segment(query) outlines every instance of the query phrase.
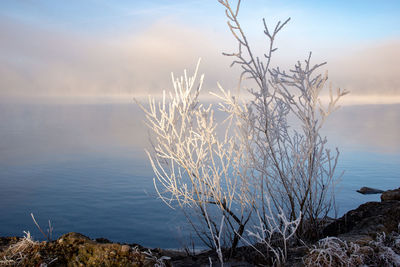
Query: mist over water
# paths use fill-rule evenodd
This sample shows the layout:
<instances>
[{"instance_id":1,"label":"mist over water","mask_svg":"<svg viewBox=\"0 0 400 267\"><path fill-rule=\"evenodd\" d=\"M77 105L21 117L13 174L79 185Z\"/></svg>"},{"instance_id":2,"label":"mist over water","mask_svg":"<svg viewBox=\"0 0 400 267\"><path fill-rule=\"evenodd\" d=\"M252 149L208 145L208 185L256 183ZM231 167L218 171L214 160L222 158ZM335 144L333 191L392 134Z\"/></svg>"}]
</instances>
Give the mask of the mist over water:
<instances>
[{"instance_id":1,"label":"mist over water","mask_svg":"<svg viewBox=\"0 0 400 267\"><path fill-rule=\"evenodd\" d=\"M30 217L30 212L34 213L39 223L45 228L48 218L53 222L55 236L72 231L80 232L93 238L104 237L114 241L140 244L144 246L170 248L181 247L190 234L185 230L179 232L179 228L185 228L185 219L180 212L169 209L156 195L153 185L153 173L144 151L149 146L147 129L143 122L144 114L132 100L122 103L85 103L75 104L59 102L26 102L22 103L1 101L0 109L0 236L21 235L23 230L30 230L36 238L41 238ZM345 170L341 183L337 188L337 203L340 215L362 203L379 199L379 195L360 195L354 191L364 186L388 189L399 187L400 175L400 105L366 105L343 107L329 118L323 133L328 136L329 144L332 148L338 146L341 153L337 174Z\"/></svg>"}]
</instances>

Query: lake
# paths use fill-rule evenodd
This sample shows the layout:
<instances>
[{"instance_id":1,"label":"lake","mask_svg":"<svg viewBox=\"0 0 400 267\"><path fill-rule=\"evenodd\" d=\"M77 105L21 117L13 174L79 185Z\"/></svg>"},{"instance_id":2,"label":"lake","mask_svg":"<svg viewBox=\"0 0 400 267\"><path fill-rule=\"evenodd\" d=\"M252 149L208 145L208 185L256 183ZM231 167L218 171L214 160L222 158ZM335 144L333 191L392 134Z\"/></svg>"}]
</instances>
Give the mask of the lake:
<instances>
[{"instance_id":1,"label":"lake","mask_svg":"<svg viewBox=\"0 0 400 267\"><path fill-rule=\"evenodd\" d=\"M22 235L24 230L32 233L37 240L43 238L30 217L32 212L45 230L48 218L52 222L55 237L71 231L82 233L92 238L103 237L114 241L139 244L150 247L177 248L188 244L190 238L184 216L177 211L169 209L157 196L153 187L153 173L144 151L148 143L147 130L143 123L144 115L133 101L109 103L76 103L52 102L42 103L37 101L13 102L2 100L0 104L0 236ZM338 171L346 170L337 189L337 203L340 215L364 202L379 200L379 195L361 195L354 191L365 185L381 189L392 189L400 186L400 105L344 106L331 117L324 131L331 146L338 146L341 152Z\"/></svg>"}]
</instances>

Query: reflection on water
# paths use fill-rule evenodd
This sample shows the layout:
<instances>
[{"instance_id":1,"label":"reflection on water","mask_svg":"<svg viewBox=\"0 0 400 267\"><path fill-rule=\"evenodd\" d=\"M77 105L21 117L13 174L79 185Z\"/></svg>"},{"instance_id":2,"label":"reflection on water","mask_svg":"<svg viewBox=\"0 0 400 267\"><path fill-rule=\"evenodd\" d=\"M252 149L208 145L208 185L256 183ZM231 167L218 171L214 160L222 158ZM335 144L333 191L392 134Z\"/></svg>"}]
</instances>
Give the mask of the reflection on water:
<instances>
[{"instance_id":1,"label":"reflection on water","mask_svg":"<svg viewBox=\"0 0 400 267\"><path fill-rule=\"evenodd\" d=\"M133 102L126 104L97 104L84 105L0 103L0 222L0 235L21 235L23 230L31 230L38 239L41 235L35 228L29 215L32 211L43 225L50 218L54 225L56 235L71 231L81 232L92 237L105 237L115 241L138 243L148 246L171 247L180 247L187 234L177 232L177 228L182 226L184 219L181 215L167 208L155 195L152 178L152 171L143 151L147 144L147 131L142 122L144 115ZM398 187L400 179L400 143L399 139L400 121L400 105L388 105L378 106L364 106L344 107L331 117L324 132L332 145L339 146L341 151L340 170L346 170L341 183L337 199L340 214L366 201L379 199L379 195L365 196L354 192L362 186L376 187L382 189Z\"/></svg>"},{"instance_id":2,"label":"reflection on water","mask_svg":"<svg viewBox=\"0 0 400 267\"><path fill-rule=\"evenodd\" d=\"M132 147L143 147L147 140L146 133L143 129L142 119L138 116L139 110L134 104L104 105L23 105L1 104L0 108L1 132L0 130L1 147L0 161L8 160L15 162L26 160L38 159L35 155L52 158L58 154L67 154L101 150L105 147L112 149Z\"/></svg>"}]
</instances>

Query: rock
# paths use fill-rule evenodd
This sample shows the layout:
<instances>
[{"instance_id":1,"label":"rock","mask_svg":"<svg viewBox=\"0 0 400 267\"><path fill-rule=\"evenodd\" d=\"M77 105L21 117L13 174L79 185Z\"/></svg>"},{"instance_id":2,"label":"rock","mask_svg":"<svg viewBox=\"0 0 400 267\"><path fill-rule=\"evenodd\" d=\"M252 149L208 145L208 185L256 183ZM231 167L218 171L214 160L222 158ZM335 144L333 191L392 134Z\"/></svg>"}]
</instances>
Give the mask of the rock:
<instances>
[{"instance_id":1,"label":"rock","mask_svg":"<svg viewBox=\"0 0 400 267\"><path fill-rule=\"evenodd\" d=\"M374 252L372 248L369 246L362 246L359 248L359 252L363 255L372 256Z\"/></svg>"},{"instance_id":2,"label":"rock","mask_svg":"<svg viewBox=\"0 0 400 267\"><path fill-rule=\"evenodd\" d=\"M111 241L105 238L97 238L94 240L98 243L113 243Z\"/></svg>"},{"instance_id":3,"label":"rock","mask_svg":"<svg viewBox=\"0 0 400 267\"><path fill-rule=\"evenodd\" d=\"M130 250L130 246L126 245L122 245L121 248L121 252L124 253L128 253Z\"/></svg>"},{"instance_id":4,"label":"rock","mask_svg":"<svg viewBox=\"0 0 400 267\"><path fill-rule=\"evenodd\" d=\"M23 256L16 259L14 253L11 253L6 249L17 242L23 242L23 238L0 238L0 259L18 260L15 265L20 266L80 266L125 266L140 267L154 266L162 256L155 252L153 253L153 257L150 258L138 248L133 249L128 245L123 245L116 243L98 243L83 235L78 233L69 233L62 236L57 240L52 242L34 242L18 246L22 248L21 252ZM164 258L163 262L168 266L168 261Z\"/></svg>"},{"instance_id":5,"label":"rock","mask_svg":"<svg viewBox=\"0 0 400 267\"><path fill-rule=\"evenodd\" d=\"M359 193L364 194L377 194L382 193L385 191L381 190L368 187L363 187L356 191Z\"/></svg>"},{"instance_id":6,"label":"rock","mask_svg":"<svg viewBox=\"0 0 400 267\"><path fill-rule=\"evenodd\" d=\"M368 202L359 206L357 209L349 211L342 217L331 223L324 228L322 232L324 237L328 236L353 235L375 235L380 232L390 233L397 230L400 220L400 201L392 200L381 202Z\"/></svg>"},{"instance_id":7,"label":"rock","mask_svg":"<svg viewBox=\"0 0 400 267\"><path fill-rule=\"evenodd\" d=\"M352 243L356 243L361 246L367 246L373 239L370 235L362 234L356 234L349 232L351 233L347 233L338 235L338 238L349 243L352 242Z\"/></svg>"},{"instance_id":8,"label":"rock","mask_svg":"<svg viewBox=\"0 0 400 267\"><path fill-rule=\"evenodd\" d=\"M385 201L394 200L400 201L400 187L399 189L389 190L386 191L382 193L381 197L381 201Z\"/></svg>"},{"instance_id":9,"label":"rock","mask_svg":"<svg viewBox=\"0 0 400 267\"><path fill-rule=\"evenodd\" d=\"M79 233L74 232L70 232L70 233L65 234L60 237L57 242L59 243L72 244L79 244L84 243L88 241L91 241L90 238Z\"/></svg>"}]
</instances>

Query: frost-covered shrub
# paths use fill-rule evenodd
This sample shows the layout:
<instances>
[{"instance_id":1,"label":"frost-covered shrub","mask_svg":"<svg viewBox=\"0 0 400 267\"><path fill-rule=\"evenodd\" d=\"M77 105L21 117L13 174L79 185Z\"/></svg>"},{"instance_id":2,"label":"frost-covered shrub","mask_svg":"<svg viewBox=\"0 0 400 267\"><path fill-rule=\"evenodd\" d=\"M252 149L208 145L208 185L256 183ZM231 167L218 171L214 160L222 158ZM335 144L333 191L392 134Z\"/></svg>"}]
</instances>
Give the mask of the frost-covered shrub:
<instances>
[{"instance_id":1,"label":"frost-covered shrub","mask_svg":"<svg viewBox=\"0 0 400 267\"><path fill-rule=\"evenodd\" d=\"M330 101L326 107L320 102L320 93L325 89L328 76L316 73L323 64L311 65L311 55L302 63L298 62L290 72L270 67L272 55L276 51L275 42L277 35L290 19L279 23L273 28L268 28L264 19L264 29L268 49L261 58L255 55L238 20L240 0L234 8L228 0L217 0L225 9L229 28L238 44L238 51L224 55L233 57L233 65L239 65L243 71L239 80L248 79L253 81L254 87L247 90L252 100L245 100L218 85L221 93L213 95L220 101L218 107L225 115L225 123L219 126L214 117L215 106L202 104L198 99L202 86L203 76L197 81L197 68L192 77L185 72L179 79L172 76L173 90L168 94L164 92L162 100L158 102L150 97L147 106L140 104L146 115L147 124L152 132L153 151L147 152L156 177L154 183L160 198L171 207L189 208L195 211L200 219L195 223L192 216L187 217L201 240L221 256L223 247L229 247L231 256L246 233L245 229L258 217L261 224L258 232L261 236L271 230L270 212L275 213L277 232L285 233L287 226L295 224L300 236L304 238L305 226L317 227L319 218L326 216L334 203L334 186L338 177L335 173L339 152L333 153L326 147L327 140L319 132L329 114L335 110L337 102L346 92L338 90L334 93L329 87ZM296 118L300 128L291 127L288 121L289 116ZM204 232L198 222L208 230ZM278 257L286 257L286 251Z\"/></svg>"}]
</instances>

